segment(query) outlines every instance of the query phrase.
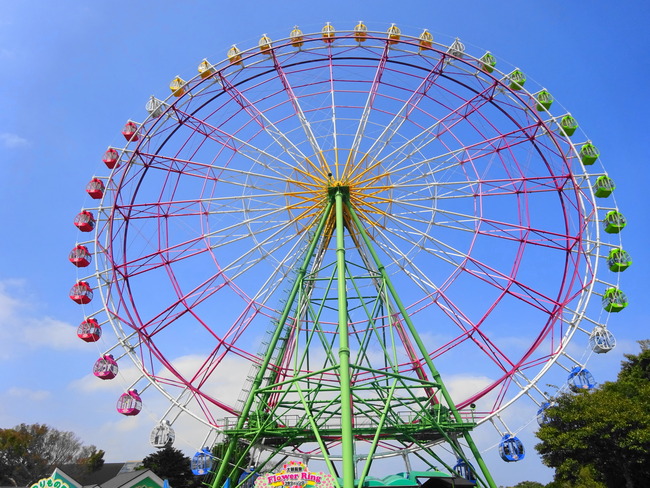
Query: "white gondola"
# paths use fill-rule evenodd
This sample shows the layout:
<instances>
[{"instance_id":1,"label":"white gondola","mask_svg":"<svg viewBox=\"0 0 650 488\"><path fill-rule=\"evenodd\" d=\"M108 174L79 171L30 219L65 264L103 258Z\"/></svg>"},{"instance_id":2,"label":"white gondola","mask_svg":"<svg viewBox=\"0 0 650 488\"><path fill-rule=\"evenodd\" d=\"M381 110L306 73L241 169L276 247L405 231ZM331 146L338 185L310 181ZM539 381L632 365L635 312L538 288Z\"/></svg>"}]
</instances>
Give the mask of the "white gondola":
<instances>
[{"instance_id":1,"label":"white gondola","mask_svg":"<svg viewBox=\"0 0 650 488\"><path fill-rule=\"evenodd\" d=\"M162 421L152 429L150 436L150 442L153 447L158 448L162 448L173 443L175 439L175 433L171 426L170 422L167 420Z\"/></svg>"},{"instance_id":2,"label":"white gondola","mask_svg":"<svg viewBox=\"0 0 650 488\"><path fill-rule=\"evenodd\" d=\"M600 326L596 326L591 333L589 339L589 343L591 348L594 352L599 354L608 352L616 346L616 341L614 336L607 328Z\"/></svg>"}]
</instances>

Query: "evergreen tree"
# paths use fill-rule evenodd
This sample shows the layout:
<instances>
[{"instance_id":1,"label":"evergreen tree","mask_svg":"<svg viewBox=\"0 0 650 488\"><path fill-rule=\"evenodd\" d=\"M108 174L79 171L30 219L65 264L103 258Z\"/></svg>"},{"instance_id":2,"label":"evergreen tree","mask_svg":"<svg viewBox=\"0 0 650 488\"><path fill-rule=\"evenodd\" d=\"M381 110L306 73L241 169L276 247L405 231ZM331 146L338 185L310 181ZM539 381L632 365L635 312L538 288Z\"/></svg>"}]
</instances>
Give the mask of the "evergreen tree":
<instances>
[{"instance_id":1,"label":"evergreen tree","mask_svg":"<svg viewBox=\"0 0 650 488\"><path fill-rule=\"evenodd\" d=\"M173 447L169 443L164 447L149 455L143 459L143 467L151 470L162 479L167 479L172 488L193 488L199 486L202 481L202 477L194 476L191 470L191 460L179 450Z\"/></svg>"}]
</instances>

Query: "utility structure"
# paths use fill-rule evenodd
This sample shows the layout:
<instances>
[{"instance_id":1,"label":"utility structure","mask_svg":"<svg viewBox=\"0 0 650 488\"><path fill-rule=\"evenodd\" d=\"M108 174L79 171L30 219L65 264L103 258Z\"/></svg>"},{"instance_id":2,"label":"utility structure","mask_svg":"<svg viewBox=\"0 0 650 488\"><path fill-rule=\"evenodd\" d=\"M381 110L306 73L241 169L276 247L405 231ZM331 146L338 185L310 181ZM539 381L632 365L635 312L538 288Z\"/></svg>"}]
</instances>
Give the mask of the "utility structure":
<instances>
[{"instance_id":1,"label":"utility structure","mask_svg":"<svg viewBox=\"0 0 650 488\"><path fill-rule=\"evenodd\" d=\"M363 197L364 188L355 195L354 175L345 175L344 179L326 187L317 227L312 235L263 359L253 376L240 416L223 430L230 443L225 455L215 470L214 487L222 486L226 479L238 479L249 455L247 447L263 443L279 453L286 449L298 449L312 456L320 452L329 471L341 477L343 487L362 486L369 475L373 459L380 444L393 450L421 451L430 455L437 464L446 464L429 446L445 441L460 459L467 460L459 441L464 440L481 471L476 476L488 486L495 485L470 435L475 423L471 417L461 415L449 394L369 237L362 220L352 201ZM313 366L318 357L323 361L320 367ZM340 450L339 455L331 455L332 449Z\"/></svg>"}]
</instances>

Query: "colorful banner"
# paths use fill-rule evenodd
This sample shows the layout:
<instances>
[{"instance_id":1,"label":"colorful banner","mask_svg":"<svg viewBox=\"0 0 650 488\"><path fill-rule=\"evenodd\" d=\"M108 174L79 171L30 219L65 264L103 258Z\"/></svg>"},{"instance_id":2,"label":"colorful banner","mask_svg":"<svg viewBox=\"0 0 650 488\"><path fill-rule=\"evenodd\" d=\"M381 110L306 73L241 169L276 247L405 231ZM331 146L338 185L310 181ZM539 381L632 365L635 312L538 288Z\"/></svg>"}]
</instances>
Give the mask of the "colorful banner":
<instances>
[{"instance_id":1,"label":"colorful banner","mask_svg":"<svg viewBox=\"0 0 650 488\"><path fill-rule=\"evenodd\" d=\"M333 488L334 484L334 479L330 474L326 474L322 472L310 472L307 466L303 463L299 461L292 461L283 465L283 469L277 473L270 473L262 474L255 480L255 488Z\"/></svg>"}]
</instances>

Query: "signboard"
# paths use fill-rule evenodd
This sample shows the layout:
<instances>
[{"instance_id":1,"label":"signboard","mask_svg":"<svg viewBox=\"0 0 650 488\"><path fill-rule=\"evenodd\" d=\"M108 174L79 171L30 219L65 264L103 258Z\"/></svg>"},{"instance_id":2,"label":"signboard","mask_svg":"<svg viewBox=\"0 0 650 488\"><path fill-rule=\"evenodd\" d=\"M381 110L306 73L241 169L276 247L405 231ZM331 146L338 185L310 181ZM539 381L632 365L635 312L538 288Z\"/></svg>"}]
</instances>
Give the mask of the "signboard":
<instances>
[{"instance_id":1,"label":"signboard","mask_svg":"<svg viewBox=\"0 0 650 488\"><path fill-rule=\"evenodd\" d=\"M299 461L292 461L283 465L283 469L276 473L269 473L261 474L255 481L255 488L332 488L336 485L333 476L322 472L311 472L305 464Z\"/></svg>"},{"instance_id":2,"label":"signboard","mask_svg":"<svg viewBox=\"0 0 650 488\"><path fill-rule=\"evenodd\" d=\"M51 477L47 478L43 478L36 483L31 486L31 488L71 488L68 484L58 479Z\"/></svg>"}]
</instances>

